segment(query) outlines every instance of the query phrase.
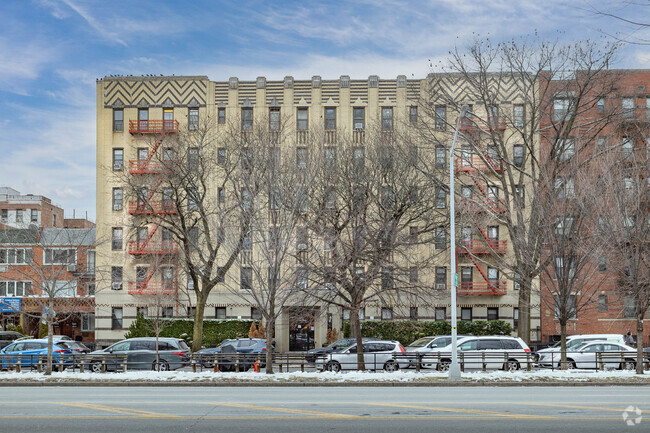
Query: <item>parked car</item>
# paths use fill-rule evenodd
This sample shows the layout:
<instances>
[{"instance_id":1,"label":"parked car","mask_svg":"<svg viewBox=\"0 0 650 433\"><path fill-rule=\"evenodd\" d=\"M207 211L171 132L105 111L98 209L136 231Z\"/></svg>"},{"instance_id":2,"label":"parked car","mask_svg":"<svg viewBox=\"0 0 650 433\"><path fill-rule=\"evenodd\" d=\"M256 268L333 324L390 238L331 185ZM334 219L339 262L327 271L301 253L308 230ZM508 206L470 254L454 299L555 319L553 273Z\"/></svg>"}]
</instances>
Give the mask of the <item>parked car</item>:
<instances>
[{"instance_id":1,"label":"parked car","mask_svg":"<svg viewBox=\"0 0 650 433\"><path fill-rule=\"evenodd\" d=\"M458 340L457 345L460 363L462 354L464 370L483 369L483 357L485 357L486 369L501 369L509 371L519 370L528 360L530 349L526 343L520 338L507 336L482 336L478 337L465 337ZM430 349L430 356L423 357L422 366L426 368L432 368L447 372L451 363L452 348L450 343L448 346Z\"/></svg>"},{"instance_id":2,"label":"parked car","mask_svg":"<svg viewBox=\"0 0 650 433\"><path fill-rule=\"evenodd\" d=\"M608 369L614 368L631 370L636 368L636 349L624 344L602 341L584 343L567 351L567 368L596 369L600 368L600 360L603 364L603 368ZM560 368L561 360L561 353L558 351L542 353L538 363L540 367L549 367Z\"/></svg>"},{"instance_id":3,"label":"parked car","mask_svg":"<svg viewBox=\"0 0 650 433\"><path fill-rule=\"evenodd\" d=\"M371 370L383 369L387 371L395 371L401 368L408 368L409 364L405 357L400 360L395 358L395 354L403 355L406 353L404 348L398 341L382 340L375 340L363 343L364 364L366 369ZM358 368L357 357L357 345L353 344L348 347L317 358L315 365L318 370L324 371L324 370L337 372L343 370L355 370Z\"/></svg>"},{"instance_id":4,"label":"parked car","mask_svg":"<svg viewBox=\"0 0 650 433\"><path fill-rule=\"evenodd\" d=\"M252 356L243 358L248 361L244 367L243 362L239 369L243 370L247 369L259 358L261 368L265 366L265 356L267 349L266 340L258 338L239 338L224 340L218 347L202 349L194 353L198 356L198 362L202 364L204 368L214 368L215 354L230 353L250 354ZM229 371L231 366L233 372L236 358L233 355L232 359L224 359L224 362L219 362L221 371ZM224 349L230 346L234 351Z\"/></svg>"},{"instance_id":5,"label":"parked car","mask_svg":"<svg viewBox=\"0 0 650 433\"><path fill-rule=\"evenodd\" d=\"M309 350L305 358L308 363L314 363L318 357L337 351L344 348L350 347L351 345L356 343L356 338L344 338L334 342L328 346L326 346ZM366 337L362 338L362 342L374 341L378 339L374 338L367 338Z\"/></svg>"},{"instance_id":6,"label":"parked car","mask_svg":"<svg viewBox=\"0 0 650 433\"><path fill-rule=\"evenodd\" d=\"M416 365L417 358L416 355L422 355L431 351L431 349L445 347L451 344L452 337L447 335L443 336L431 336L423 337L413 342L405 347L407 357L411 366ZM465 337L465 335L457 335L458 340Z\"/></svg>"},{"instance_id":7,"label":"parked car","mask_svg":"<svg viewBox=\"0 0 650 433\"><path fill-rule=\"evenodd\" d=\"M622 334L586 334L582 335L571 335L566 337L567 351L572 350L588 342L599 341L604 341L621 344L625 344L624 337ZM535 353L534 358L537 362L541 359L542 355L546 353L559 352L561 349L561 342L559 341L547 348L539 350Z\"/></svg>"},{"instance_id":8,"label":"parked car","mask_svg":"<svg viewBox=\"0 0 650 433\"><path fill-rule=\"evenodd\" d=\"M18 332L14 331L0 331L0 349L4 348L5 347L15 341L21 338L25 338L26 337L22 334Z\"/></svg>"},{"instance_id":9,"label":"parked car","mask_svg":"<svg viewBox=\"0 0 650 433\"><path fill-rule=\"evenodd\" d=\"M174 370L189 365L191 352L184 340L176 338L158 338L158 362L156 362L156 337L141 337L123 340L104 349L91 352L86 355L86 362L89 369L93 372L101 372L103 362L108 370L119 370L126 354L127 370L156 370L163 371Z\"/></svg>"},{"instance_id":10,"label":"parked car","mask_svg":"<svg viewBox=\"0 0 650 433\"><path fill-rule=\"evenodd\" d=\"M88 347L83 344L83 343L72 340L62 339L64 340L55 340L60 346L69 348L73 354L80 355L92 352Z\"/></svg>"},{"instance_id":11,"label":"parked car","mask_svg":"<svg viewBox=\"0 0 650 433\"><path fill-rule=\"evenodd\" d=\"M41 339L30 339L13 342L0 351L2 361L2 369L7 369L19 364L23 367L33 367L37 365L40 359L46 359L48 351L48 344L47 340ZM62 360L64 364L70 364L73 362L71 349L55 341L52 350L53 362L58 363Z\"/></svg>"}]
</instances>

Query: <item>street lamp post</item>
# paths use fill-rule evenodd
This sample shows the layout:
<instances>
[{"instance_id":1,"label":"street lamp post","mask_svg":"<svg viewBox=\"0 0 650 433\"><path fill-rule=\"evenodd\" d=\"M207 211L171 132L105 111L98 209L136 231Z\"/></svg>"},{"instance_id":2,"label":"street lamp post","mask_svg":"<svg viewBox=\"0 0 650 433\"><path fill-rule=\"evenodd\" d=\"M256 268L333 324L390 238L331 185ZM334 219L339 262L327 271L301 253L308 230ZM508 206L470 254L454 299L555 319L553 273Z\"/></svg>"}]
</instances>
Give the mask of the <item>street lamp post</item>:
<instances>
[{"instance_id":1,"label":"street lamp post","mask_svg":"<svg viewBox=\"0 0 650 433\"><path fill-rule=\"evenodd\" d=\"M450 178L449 182L450 200L450 251L451 281L451 335L452 339L451 344L452 354L452 358L448 376L449 380L460 380L461 376L460 366L458 362L457 335L457 285L458 277L456 271L456 251L455 228L455 194L454 181L455 175L454 168L454 152L461 122L468 111L469 106L463 105L460 111L450 151Z\"/></svg>"}]
</instances>

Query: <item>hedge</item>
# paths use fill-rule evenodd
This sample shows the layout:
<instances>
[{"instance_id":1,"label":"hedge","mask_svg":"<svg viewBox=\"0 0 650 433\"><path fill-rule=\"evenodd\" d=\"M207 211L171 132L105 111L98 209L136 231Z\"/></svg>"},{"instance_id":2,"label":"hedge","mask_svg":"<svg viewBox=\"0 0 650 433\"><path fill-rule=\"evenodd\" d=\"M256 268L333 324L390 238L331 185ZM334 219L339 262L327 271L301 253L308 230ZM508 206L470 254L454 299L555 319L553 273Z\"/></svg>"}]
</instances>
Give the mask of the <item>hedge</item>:
<instances>
[{"instance_id":1,"label":"hedge","mask_svg":"<svg viewBox=\"0 0 650 433\"><path fill-rule=\"evenodd\" d=\"M213 347L219 345L224 339L243 338L248 337L249 330L251 326L251 320L212 320L206 319L203 323L203 338L202 345L206 347ZM190 319L161 319L161 328L160 337L166 337L183 338L191 345L193 333L193 325L194 321ZM125 334L125 338L142 337L151 337L155 336L153 321L139 314L137 318L130 326L129 331Z\"/></svg>"},{"instance_id":2,"label":"hedge","mask_svg":"<svg viewBox=\"0 0 650 433\"><path fill-rule=\"evenodd\" d=\"M421 337L433 335L451 335L451 326L449 322L441 321L362 321L362 337L370 337L400 341L403 345L407 345ZM501 320L495 320L491 321L458 321L458 335L509 335L513 332L510 324ZM343 333L344 337L350 337L350 332L349 322L345 322Z\"/></svg>"}]
</instances>

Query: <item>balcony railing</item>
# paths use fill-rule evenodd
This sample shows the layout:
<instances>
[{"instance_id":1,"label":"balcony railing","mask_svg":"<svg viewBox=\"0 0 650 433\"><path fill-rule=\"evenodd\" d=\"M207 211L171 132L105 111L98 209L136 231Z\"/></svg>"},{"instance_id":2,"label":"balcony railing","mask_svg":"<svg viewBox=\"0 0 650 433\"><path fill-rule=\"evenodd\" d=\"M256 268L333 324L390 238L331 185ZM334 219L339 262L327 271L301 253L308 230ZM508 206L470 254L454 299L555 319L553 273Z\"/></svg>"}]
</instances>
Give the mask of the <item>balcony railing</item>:
<instances>
[{"instance_id":1,"label":"balcony railing","mask_svg":"<svg viewBox=\"0 0 650 433\"><path fill-rule=\"evenodd\" d=\"M497 254L505 254L507 247L507 240L460 240L460 246L464 248L459 250L459 254L464 254L468 253L475 254L488 254L493 252Z\"/></svg>"},{"instance_id":2,"label":"balcony railing","mask_svg":"<svg viewBox=\"0 0 650 433\"><path fill-rule=\"evenodd\" d=\"M500 281L488 282L482 281L484 282L460 282L460 286L458 289L458 296L484 295L505 295L507 291L507 281Z\"/></svg>"},{"instance_id":3,"label":"balcony railing","mask_svg":"<svg viewBox=\"0 0 650 433\"><path fill-rule=\"evenodd\" d=\"M178 121L174 120L131 120L129 123L129 132L132 134L148 134L171 133L178 133Z\"/></svg>"},{"instance_id":4,"label":"balcony railing","mask_svg":"<svg viewBox=\"0 0 650 433\"><path fill-rule=\"evenodd\" d=\"M307 130L300 130L296 131L296 144L306 144L308 143L309 135L309 131Z\"/></svg>"},{"instance_id":5,"label":"balcony railing","mask_svg":"<svg viewBox=\"0 0 650 433\"><path fill-rule=\"evenodd\" d=\"M325 131L324 132L324 144L336 144L337 142L337 131L335 130L327 130Z\"/></svg>"},{"instance_id":6,"label":"balcony railing","mask_svg":"<svg viewBox=\"0 0 650 433\"><path fill-rule=\"evenodd\" d=\"M128 294L133 295L175 295L177 292L177 285L170 282L150 282L131 281L127 282Z\"/></svg>"},{"instance_id":7,"label":"balcony railing","mask_svg":"<svg viewBox=\"0 0 650 433\"><path fill-rule=\"evenodd\" d=\"M177 252L177 244L172 241L150 241L142 240L140 241L129 241L128 246L128 253L134 255L162 255L173 254Z\"/></svg>"},{"instance_id":8,"label":"balcony railing","mask_svg":"<svg viewBox=\"0 0 650 433\"><path fill-rule=\"evenodd\" d=\"M476 155L472 155L469 159L460 157L462 158L456 160L456 172L468 172L477 171L486 172L495 171L499 172L502 170L501 161L497 159L486 157L484 161L480 156Z\"/></svg>"},{"instance_id":9,"label":"balcony railing","mask_svg":"<svg viewBox=\"0 0 650 433\"><path fill-rule=\"evenodd\" d=\"M129 170L130 174L157 174L162 172L163 166L160 162L156 161L142 160L129 160Z\"/></svg>"},{"instance_id":10,"label":"balcony railing","mask_svg":"<svg viewBox=\"0 0 650 433\"><path fill-rule=\"evenodd\" d=\"M356 144L364 144L365 140L365 130L359 129L355 129L353 132L353 143Z\"/></svg>"},{"instance_id":11,"label":"balcony railing","mask_svg":"<svg viewBox=\"0 0 650 433\"><path fill-rule=\"evenodd\" d=\"M502 131L506 129L506 120L504 116L499 116L489 120L481 118L471 117L465 117L461 119L460 127L460 131L465 131L470 132L479 130L484 131L497 130Z\"/></svg>"},{"instance_id":12,"label":"balcony railing","mask_svg":"<svg viewBox=\"0 0 650 433\"><path fill-rule=\"evenodd\" d=\"M129 214L134 215L168 214L177 214L177 210L173 201L171 200L165 200L163 201L149 201L145 202L141 201L133 201L129 203Z\"/></svg>"}]
</instances>

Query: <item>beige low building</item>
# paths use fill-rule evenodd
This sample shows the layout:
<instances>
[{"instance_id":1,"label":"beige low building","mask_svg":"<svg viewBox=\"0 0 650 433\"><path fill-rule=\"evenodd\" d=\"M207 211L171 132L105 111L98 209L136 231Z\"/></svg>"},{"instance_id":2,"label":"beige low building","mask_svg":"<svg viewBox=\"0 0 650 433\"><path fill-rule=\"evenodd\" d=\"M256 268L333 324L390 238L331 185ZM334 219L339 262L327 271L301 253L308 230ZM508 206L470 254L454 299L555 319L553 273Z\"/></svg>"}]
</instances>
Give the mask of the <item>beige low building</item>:
<instances>
[{"instance_id":1,"label":"beige low building","mask_svg":"<svg viewBox=\"0 0 650 433\"><path fill-rule=\"evenodd\" d=\"M149 305L140 278L153 260L161 265L158 274L145 278L149 285L158 284L170 294L162 315L170 317L188 317L194 302L172 244L145 236L145 244L136 231L137 205L125 192L125 176L137 176L143 172L138 162L153 150L161 152L166 138L183 131L195 129L200 122L209 119L219 131L234 123L266 121L276 112L285 119L290 130L282 146L295 147L304 129L329 127L341 134L360 135L365 130L385 122L410 128L428 122L441 147L440 158L446 158L458 114L456 107L444 104L439 92L443 89L445 95L458 94L463 103L471 103L457 80L434 76L419 80L407 80L404 75L388 81L373 75L363 80L354 80L347 76L327 81L316 75L310 80L296 80L289 76L280 81L267 81L263 76L254 81L241 81L234 77L226 81L211 81L205 76L137 77L104 77L97 81L97 237L101 242L97 249L97 266L108 277L97 280L96 301L96 340L101 346L122 338L139 309ZM458 255L459 292L457 318L471 320L502 319L516 326L518 292L511 273L499 271L492 254L506 258L511 252L507 231L489 216L500 210L488 208L475 213L471 220L460 216L456 233L464 248ZM325 341L328 329L341 329L349 313L336 306L318 305L308 314L294 314L288 307L276 325L276 350L303 349L305 340L319 348ZM434 276L428 283L433 301L425 305L395 305L388 311L380 305L366 305L362 315L364 320L449 320L451 311L449 257L447 252L440 255L440 264L421 273ZM205 311L205 319L258 319L257 309L218 284L209 297ZM463 149L461 140L458 146L464 157L456 164L459 176L457 207L460 212L472 205L464 205L465 186L471 185L482 168L474 153ZM535 340L539 323L539 296L534 294L530 339ZM484 190L476 185L472 202L477 204L482 193L488 203L499 192L492 189ZM517 95L505 95L499 110L516 110ZM467 134L473 133L471 126L463 124L460 129ZM481 249L486 242L492 246L490 253ZM241 272L234 270L231 278L238 279ZM486 112L476 104L475 113ZM164 200L158 204L164 210Z\"/></svg>"}]
</instances>

